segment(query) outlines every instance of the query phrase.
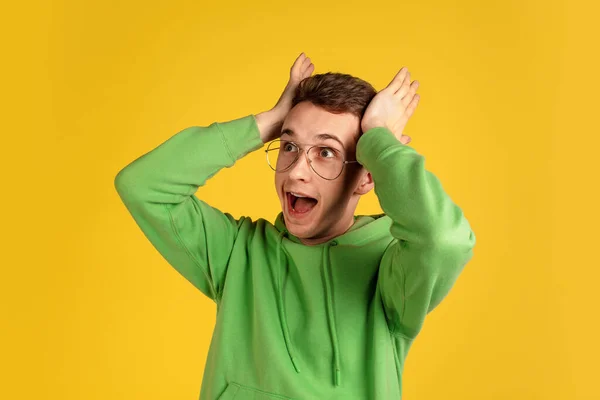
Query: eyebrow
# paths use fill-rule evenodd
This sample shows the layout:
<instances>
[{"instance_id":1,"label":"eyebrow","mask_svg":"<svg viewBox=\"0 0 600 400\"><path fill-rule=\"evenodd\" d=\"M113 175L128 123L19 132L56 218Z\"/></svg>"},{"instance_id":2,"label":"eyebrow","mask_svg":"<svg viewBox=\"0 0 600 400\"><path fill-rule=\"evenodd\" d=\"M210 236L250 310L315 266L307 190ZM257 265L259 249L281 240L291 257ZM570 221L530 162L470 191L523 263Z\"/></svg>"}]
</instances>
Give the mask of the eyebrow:
<instances>
[{"instance_id":1,"label":"eyebrow","mask_svg":"<svg viewBox=\"0 0 600 400\"><path fill-rule=\"evenodd\" d=\"M316 134L315 138L320 141L328 140L329 139L337 141L344 149L344 145L342 142L337 136L327 133L322 133L317 135ZM289 136L295 136L295 135L294 131L288 128L287 128L283 130L281 134L286 134Z\"/></svg>"}]
</instances>

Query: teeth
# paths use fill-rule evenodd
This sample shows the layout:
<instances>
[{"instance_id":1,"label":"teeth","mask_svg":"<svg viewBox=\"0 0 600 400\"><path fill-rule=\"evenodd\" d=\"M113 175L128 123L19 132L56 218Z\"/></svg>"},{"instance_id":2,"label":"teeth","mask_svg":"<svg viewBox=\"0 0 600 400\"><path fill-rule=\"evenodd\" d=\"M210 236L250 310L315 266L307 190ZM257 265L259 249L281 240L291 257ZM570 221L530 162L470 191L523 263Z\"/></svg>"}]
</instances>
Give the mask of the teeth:
<instances>
[{"instance_id":1,"label":"teeth","mask_svg":"<svg viewBox=\"0 0 600 400\"><path fill-rule=\"evenodd\" d=\"M305 196L297 194L293 192L289 192L296 197L298 197L305 198L309 196Z\"/></svg>"}]
</instances>

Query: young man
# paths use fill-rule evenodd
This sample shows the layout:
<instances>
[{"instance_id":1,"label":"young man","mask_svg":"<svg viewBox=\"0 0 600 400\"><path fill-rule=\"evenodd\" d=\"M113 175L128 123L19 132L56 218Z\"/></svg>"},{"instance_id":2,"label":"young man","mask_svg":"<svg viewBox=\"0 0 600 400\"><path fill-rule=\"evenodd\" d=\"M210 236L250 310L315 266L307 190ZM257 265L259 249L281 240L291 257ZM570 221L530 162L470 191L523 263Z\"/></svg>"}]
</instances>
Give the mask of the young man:
<instances>
[{"instance_id":1,"label":"young man","mask_svg":"<svg viewBox=\"0 0 600 400\"><path fill-rule=\"evenodd\" d=\"M333 73L311 76L315 66L302 53L292 66L288 84L273 110L227 122L185 129L120 171L115 180L116 190L144 234L171 265L217 305L217 318L204 375L200 399L212 400L281 399L401 399L401 378L405 358L427 315L446 296L466 263L472 258L475 237L460 208L450 200L436 177L424 168L424 158L408 145L410 138L401 134L418 103L417 80L411 83L409 71L401 69L388 86L377 94L370 84L348 75ZM275 187L283 209L273 224L263 219L233 218L198 199L194 193L215 173L268 142L267 159L275 174ZM359 197L374 188L385 214L354 216Z\"/></svg>"}]
</instances>

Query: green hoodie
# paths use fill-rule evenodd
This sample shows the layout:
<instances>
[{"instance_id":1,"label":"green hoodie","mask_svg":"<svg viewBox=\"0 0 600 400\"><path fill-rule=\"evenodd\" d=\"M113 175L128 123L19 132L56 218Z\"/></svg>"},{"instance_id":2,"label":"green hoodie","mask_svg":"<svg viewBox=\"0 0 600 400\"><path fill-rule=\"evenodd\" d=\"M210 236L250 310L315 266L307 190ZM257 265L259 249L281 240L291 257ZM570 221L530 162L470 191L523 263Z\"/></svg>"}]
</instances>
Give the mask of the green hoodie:
<instances>
[{"instance_id":1,"label":"green hoodie","mask_svg":"<svg viewBox=\"0 0 600 400\"><path fill-rule=\"evenodd\" d=\"M354 225L345 233L323 244L307 246L287 230L281 212L273 224L263 219L235 218L196 198L196 190L223 167L232 167L237 160L263 146L254 114L232 121L185 129L122 169L115 178L115 186L123 202L145 235L165 259L182 275L217 304L216 323L207 359L200 396L200 400L335 399L400 399L403 366L408 350L421 329L425 316L446 296L466 263L472 258L475 236L461 210L446 194L437 178L424 168L424 158L412 148L402 144L386 128L375 128L363 133L357 144L357 160L371 172L384 215L356 216Z\"/></svg>"}]
</instances>

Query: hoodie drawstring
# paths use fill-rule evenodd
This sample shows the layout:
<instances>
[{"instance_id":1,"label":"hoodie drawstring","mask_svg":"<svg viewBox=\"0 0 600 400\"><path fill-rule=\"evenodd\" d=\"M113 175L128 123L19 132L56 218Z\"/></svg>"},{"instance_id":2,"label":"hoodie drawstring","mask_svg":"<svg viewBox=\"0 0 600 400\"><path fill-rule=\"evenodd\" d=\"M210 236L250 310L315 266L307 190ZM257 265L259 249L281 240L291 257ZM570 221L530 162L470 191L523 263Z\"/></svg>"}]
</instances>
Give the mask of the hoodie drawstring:
<instances>
[{"instance_id":1,"label":"hoodie drawstring","mask_svg":"<svg viewBox=\"0 0 600 400\"><path fill-rule=\"evenodd\" d=\"M282 284L283 286L281 268L281 253L284 251L282 242L284 237L287 233L287 231L283 231L279 234L278 247L278 262L276 267L277 271L277 299L279 315L282 327L284 339L288 354L297 373L301 372L296 362L294 355L294 350L291 342L284 305L283 291ZM284 271L287 271L288 266L287 257L283 257L285 264Z\"/></svg>"},{"instance_id":2,"label":"hoodie drawstring","mask_svg":"<svg viewBox=\"0 0 600 400\"><path fill-rule=\"evenodd\" d=\"M324 247L322 260L325 285L325 292L328 322L333 353L333 377L335 386L341 385L341 371L339 343L335 321L335 313L333 297L333 283L331 278L330 257L329 252L331 246L336 246L337 242L333 241ZM294 349L291 341L284 304L282 268L282 258L284 259L283 271L287 273L288 265L287 257L282 257L284 251L283 244L283 237L287 235L287 231L283 230L279 235L278 242L278 248L277 281L277 297L278 309L285 343L289 357L296 371L300 372L295 357Z\"/></svg>"},{"instance_id":3,"label":"hoodie drawstring","mask_svg":"<svg viewBox=\"0 0 600 400\"><path fill-rule=\"evenodd\" d=\"M323 254L324 278L326 289L326 298L328 321L333 351L333 368L334 382L336 386L340 386L341 376L339 346L336 324L335 323L335 313L333 301L333 297L332 282L330 276L330 259L329 255L330 247L328 244L324 249ZM337 245L337 242L333 241L331 245Z\"/></svg>"}]
</instances>

